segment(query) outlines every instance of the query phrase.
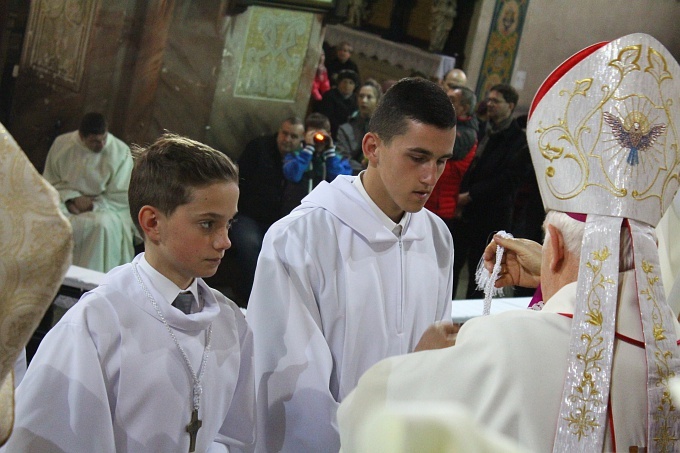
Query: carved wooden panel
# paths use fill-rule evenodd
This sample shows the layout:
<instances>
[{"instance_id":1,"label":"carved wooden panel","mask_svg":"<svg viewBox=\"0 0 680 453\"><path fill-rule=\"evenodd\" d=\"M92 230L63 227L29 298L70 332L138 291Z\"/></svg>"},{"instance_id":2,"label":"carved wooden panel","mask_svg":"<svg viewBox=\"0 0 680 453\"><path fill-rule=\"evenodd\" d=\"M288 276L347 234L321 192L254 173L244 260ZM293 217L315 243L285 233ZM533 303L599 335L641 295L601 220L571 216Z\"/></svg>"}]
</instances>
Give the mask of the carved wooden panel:
<instances>
[{"instance_id":1,"label":"carved wooden panel","mask_svg":"<svg viewBox=\"0 0 680 453\"><path fill-rule=\"evenodd\" d=\"M83 74L89 36L97 7L98 0L38 0L32 4L22 62L23 67L54 82L76 91L79 90Z\"/></svg>"}]
</instances>

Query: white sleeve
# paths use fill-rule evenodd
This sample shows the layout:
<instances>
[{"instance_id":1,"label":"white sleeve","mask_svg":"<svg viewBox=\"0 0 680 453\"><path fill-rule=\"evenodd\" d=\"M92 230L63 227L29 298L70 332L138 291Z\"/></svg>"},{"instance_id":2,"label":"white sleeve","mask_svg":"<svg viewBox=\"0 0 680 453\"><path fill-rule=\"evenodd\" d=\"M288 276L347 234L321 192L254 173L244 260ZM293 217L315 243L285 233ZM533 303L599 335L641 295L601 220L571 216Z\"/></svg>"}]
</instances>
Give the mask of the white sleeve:
<instances>
[{"instance_id":1,"label":"white sleeve","mask_svg":"<svg viewBox=\"0 0 680 453\"><path fill-rule=\"evenodd\" d=\"M58 191L61 203L65 203L66 201L77 197L84 194L72 188L72 186L68 181L64 181L60 170L64 156L68 157L67 149L68 143L66 136L58 136L50 148L47 155L45 166L43 173L43 177ZM71 165L77 165L77 163L71 163Z\"/></svg>"},{"instance_id":2,"label":"white sleeve","mask_svg":"<svg viewBox=\"0 0 680 453\"><path fill-rule=\"evenodd\" d=\"M332 356L324 336L314 288L318 286L317 270L299 237L275 226L266 236L258 262L252 293L249 302L247 317L254 334L255 378L257 409L257 436L256 451L293 451L337 452L339 448L336 415L338 404L329 388L333 364Z\"/></svg>"},{"instance_id":3,"label":"white sleeve","mask_svg":"<svg viewBox=\"0 0 680 453\"><path fill-rule=\"evenodd\" d=\"M125 149L119 150L111 164L111 168L112 172L104 190L94 201L95 211L101 210L124 211L129 210L128 199L128 190L131 174L134 164L128 147L122 143L116 145ZM129 215L126 211L125 215Z\"/></svg>"},{"instance_id":4,"label":"white sleeve","mask_svg":"<svg viewBox=\"0 0 680 453\"><path fill-rule=\"evenodd\" d=\"M32 360L25 376L16 393L15 427L7 445L7 451L89 453L93 452L112 453L116 451L109 400L102 370L97 351L90 335L82 326L62 322L55 326L42 341L37 353Z\"/></svg>"},{"instance_id":5,"label":"white sleeve","mask_svg":"<svg viewBox=\"0 0 680 453\"><path fill-rule=\"evenodd\" d=\"M255 393L253 373L253 334L239 308L229 301L229 306L233 310L239 335L240 351L239 371L232 401L224 422L219 431L217 439L210 451L217 446L217 442L230 448L224 451L252 451L255 440Z\"/></svg>"},{"instance_id":6,"label":"white sleeve","mask_svg":"<svg viewBox=\"0 0 680 453\"><path fill-rule=\"evenodd\" d=\"M27 369L27 361L26 350L27 349L23 348L20 353L15 362L14 367L14 383L15 389L20 384L24 377Z\"/></svg>"}]
</instances>

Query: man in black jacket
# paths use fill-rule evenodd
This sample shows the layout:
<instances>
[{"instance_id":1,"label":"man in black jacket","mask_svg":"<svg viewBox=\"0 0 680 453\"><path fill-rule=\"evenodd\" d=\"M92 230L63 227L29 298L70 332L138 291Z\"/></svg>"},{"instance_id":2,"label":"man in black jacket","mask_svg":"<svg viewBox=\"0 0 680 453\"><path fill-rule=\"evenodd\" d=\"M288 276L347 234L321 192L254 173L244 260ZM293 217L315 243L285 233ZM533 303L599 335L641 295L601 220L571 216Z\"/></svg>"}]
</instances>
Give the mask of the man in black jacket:
<instances>
[{"instance_id":1,"label":"man in black jacket","mask_svg":"<svg viewBox=\"0 0 680 453\"><path fill-rule=\"evenodd\" d=\"M261 136L249 142L238 160L240 181L240 193L237 219L230 231L233 247L244 275L240 282L239 292L248 299L251 290L256 266L264 235L270 226L286 214L283 210L283 197L285 182L282 168L284 155L299 148L304 135L304 123L299 117L290 117L283 121L277 134Z\"/></svg>"},{"instance_id":2,"label":"man in black jacket","mask_svg":"<svg viewBox=\"0 0 680 453\"><path fill-rule=\"evenodd\" d=\"M454 278L454 295L459 280L460 272L466 262L468 266L468 284L466 294L466 298L483 298L483 293L476 290L475 271L486 247L494 233L500 230L509 230L511 226L514 198L523 173L523 158L527 146L526 135L511 115L518 101L518 94L514 88L505 84L498 84L491 88L487 99L488 123L485 136L480 140L475 157L462 182L457 206L458 220L453 228L455 249Z\"/></svg>"},{"instance_id":3,"label":"man in black jacket","mask_svg":"<svg viewBox=\"0 0 680 453\"><path fill-rule=\"evenodd\" d=\"M359 84L359 77L354 71L348 70L344 70L339 72L337 77L338 85L325 93L316 108L316 112L324 114L330 121L331 127L331 135L333 140L337 140L337 132L340 125L346 123L350 117L358 108L358 103L357 96L355 92L356 88Z\"/></svg>"}]
</instances>

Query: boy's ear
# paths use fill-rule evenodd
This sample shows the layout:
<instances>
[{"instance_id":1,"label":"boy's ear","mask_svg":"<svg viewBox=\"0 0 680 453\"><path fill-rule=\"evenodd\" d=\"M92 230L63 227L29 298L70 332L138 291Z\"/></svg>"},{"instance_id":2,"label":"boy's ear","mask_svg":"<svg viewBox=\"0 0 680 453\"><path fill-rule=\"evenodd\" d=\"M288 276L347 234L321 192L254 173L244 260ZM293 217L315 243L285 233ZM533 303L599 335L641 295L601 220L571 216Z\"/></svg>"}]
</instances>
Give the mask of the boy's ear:
<instances>
[{"instance_id":1,"label":"boy's ear","mask_svg":"<svg viewBox=\"0 0 680 453\"><path fill-rule=\"evenodd\" d=\"M138 219L140 226L142 229L145 237L152 241L156 241L160 238L159 225L159 218L160 214L157 209L149 205L145 205L139 210Z\"/></svg>"},{"instance_id":2,"label":"boy's ear","mask_svg":"<svg viewBox=\"0 0 680 453\"><path fill-rule=\"evenodd\" d=\"M362 148L364 156L368 159L369 163L373 166L377 166L379 159L379 153L378 148L381 143L380 137L376 134L372 132L368 132L364 137L362 141Z\"/></svg>"}]
</instances>

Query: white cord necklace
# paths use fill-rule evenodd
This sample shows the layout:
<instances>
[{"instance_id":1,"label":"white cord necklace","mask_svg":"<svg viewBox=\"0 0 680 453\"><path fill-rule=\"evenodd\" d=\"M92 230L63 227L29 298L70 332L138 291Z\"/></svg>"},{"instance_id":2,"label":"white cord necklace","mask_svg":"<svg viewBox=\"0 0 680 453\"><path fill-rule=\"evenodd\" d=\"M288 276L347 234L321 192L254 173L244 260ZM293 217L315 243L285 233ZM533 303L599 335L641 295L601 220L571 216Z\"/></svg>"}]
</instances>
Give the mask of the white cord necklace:
<instances>
[{"instance_id":1,"label":"white cord necklace","mask_svg":"<svg viewBox=\"0 0 680 453\"><path fill-rule=\"evenodd\" d=\"M187 426L186 430L190 435L190 443L189 452L194 452L197 433L203 423L198 418L198 414L202 390L202 379L204 375L211 345L212 322L208 327L206 334L205 346L198 374L195 371L184 349L180 344L176 336L159 307L156 301L147 288L141 278L137 269L137 263L133 263L132 268L136 278L158 315L172 339L178 350L179 350L191 376L193 385L192 392L193 407L191 421Z\"/></svg>"}]
</instances>

